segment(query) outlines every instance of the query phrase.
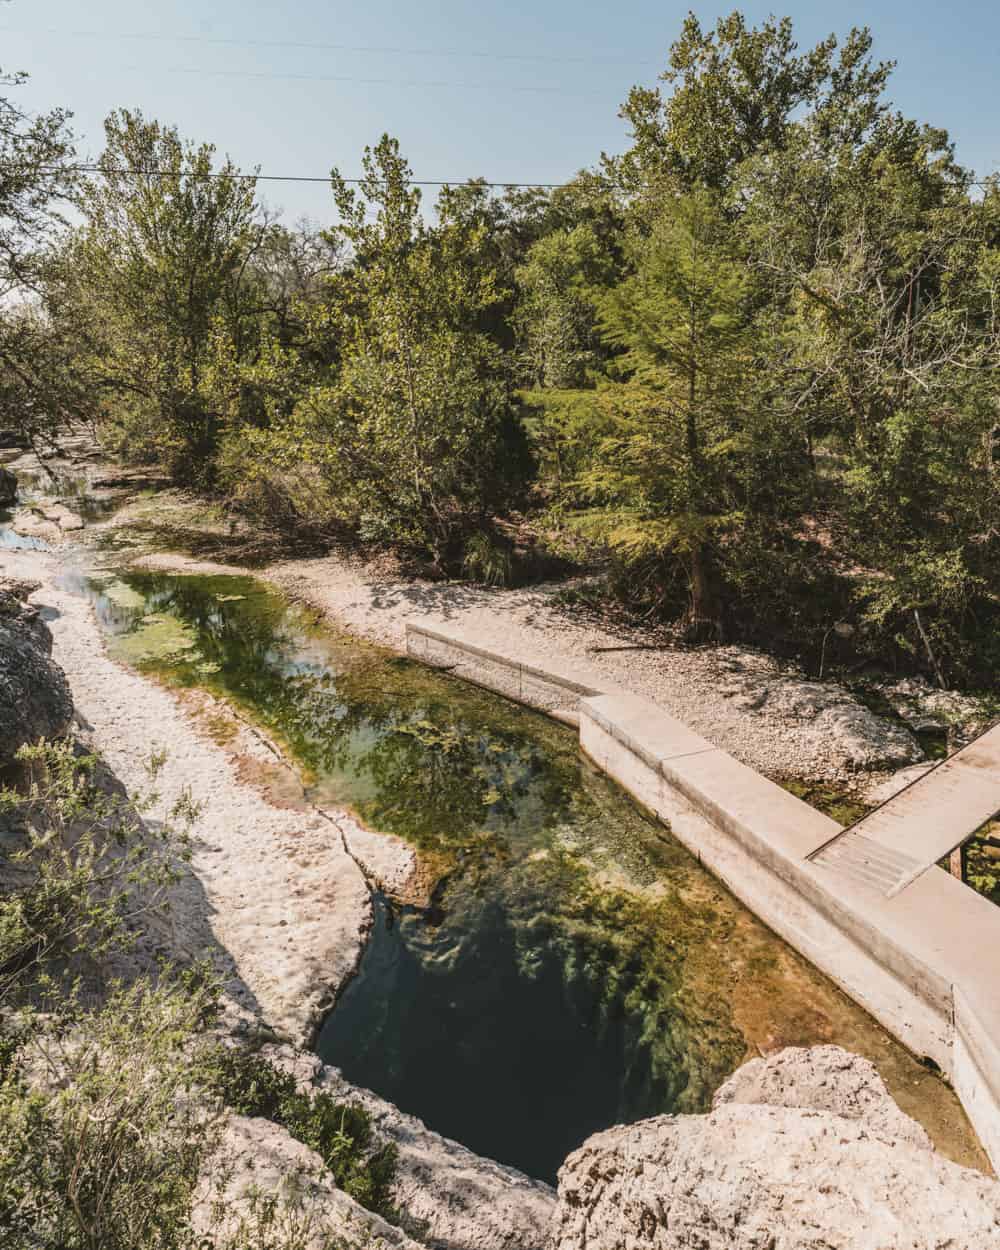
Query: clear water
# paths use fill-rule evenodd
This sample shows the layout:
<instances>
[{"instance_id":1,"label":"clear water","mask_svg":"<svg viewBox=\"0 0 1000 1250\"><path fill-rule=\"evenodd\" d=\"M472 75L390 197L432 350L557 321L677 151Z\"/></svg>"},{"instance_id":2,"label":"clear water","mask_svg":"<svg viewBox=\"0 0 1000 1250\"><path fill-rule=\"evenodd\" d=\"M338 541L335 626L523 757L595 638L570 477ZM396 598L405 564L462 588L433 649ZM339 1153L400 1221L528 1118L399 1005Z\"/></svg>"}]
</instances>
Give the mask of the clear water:
<instances>
[{"instance_id":1,"label":"clear water","mask_svg":"<svg viewBox=\"0 0 1000 1250\"><path fill-rule=\"evenodd\" d=\"M36 537L19 535L10 528L10 524L13 519L13 513L8 510L0 509L0 549L15 550L49 550L48 545Z\"/></svg>"},{"instance_id":2,"label":"clear water","mask_svg":"<svg viewBox=\"0 0 1000 1250\"><path fill-rule=\"evenodd\" d=\"M597 1129L663 1112L703 1110L717 1086L750 1053L783 1045L835 1041L876 1058L895 1089L955 1114L949 1093L867 1018L733 900L660 825L650 823L616 787L586 764L571 731L499 698L324 628L252 578L108 572L70 580L95 606L113 654L174 684L208 688L243 706L285 744L315 802L351 807L367 825L408 838L437 883L423 907L376 897L376 924L359 971L324 1024L316 1050L349 1077L474 1149L550 1182L566 1154Z\"/></svg>"}]
</instances>

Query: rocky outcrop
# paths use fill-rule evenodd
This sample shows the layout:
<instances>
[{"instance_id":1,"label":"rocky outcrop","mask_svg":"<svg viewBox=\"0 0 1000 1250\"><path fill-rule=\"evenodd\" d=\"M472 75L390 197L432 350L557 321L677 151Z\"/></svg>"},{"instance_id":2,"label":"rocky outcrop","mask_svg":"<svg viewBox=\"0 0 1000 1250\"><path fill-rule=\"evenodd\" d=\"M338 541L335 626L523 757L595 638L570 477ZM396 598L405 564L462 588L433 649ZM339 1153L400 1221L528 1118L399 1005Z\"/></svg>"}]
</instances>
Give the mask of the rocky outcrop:
<instances>
[{"instance_id":1,"label":"rocky outcrop","mask_svg":"<svg viewBox=\"0 0 1000 1250\"><path fill-rule=\"evenodd\" d=\"M833 683L811 681L766 655L731 646L716 653L728 676L719 689L741 711L762 717L761 721L782 722L796 726L804 745L824 750L846 772L893 770L921 761L925 754L913 733L905 725L874 714L845 689Z\"/></svg>"},{"instance_id":2,"label":"rocky outcrop","mask_svg":"<svg viewBox=\"0 0 1000 1250\"><path fill-rule=\"evenodd\" d=\"M733 1104L796 1108L827 1112L851 1120L863 1120L870 1130L882 1139L904 1142L921 1150L932 1150L933 1146L925 1130L897 1106L872 1063L835 1045L809 1047L790 1047L766 1058L758 1058L743 1065L718 1090L712 1103L715 1108Z\"/></svg>"},{"instance_id":3,"label":"rocky outcrop","mask_svg":"<svg viewBox=\"0 0 1000 1250\"><path fill-rule=\"evenodd\" d=\"M922 1130L897 1109L871 1064L834 1047L786 1052L745 1066L720 1090L710 1115L655 1118L595 1135L567 1159L559 1175L559 1203L550 1244L560 1250L633 1250L850 1250L994 1250L1000 1243L1000 1183L937 1156Z\"/></svg>"},{"instance_id":4,"label":"rocky outcrop","mask_svg":"<svg viewBox=\"0 0 1000 1250\"><path fill-rule=\"evenodd\" d=\"M951 751L958 749L987 727L994 718L995 712L989 700L954 690L941 690L931 686L924 678L910 677L876 686L875 691L891 705L897 714L915 733L937 735L946 740Z\"/></svg>"},{"instance_id":5,"label":"rocky outcrop","mask_svg":"<svg viewBox=\"0 0 1000 1250\"><path fill-rule=\"evenodd\" d=\"M270 1199L277 1202L276 1214L265 1240L248 1237L241 1245L285 1244L304 1250L395 1250L423 1250L404 1231L365 1209L337 1187L318 1154L291 1137L285 1130L267 1120L231 1115L224 1126L219 1144L205 1169L193 1213L194 1230L206 1237L206 1244L219 1244L225 1237L245 1236Z\"/></svg>"},{"instance_id":6,"label":"rocky outcrop","mask_svg":"<svg viewBox=\"0 0 1000 1250\"><path fill-rule=\"evenodd\" d=\"M0 467L0 507L6 507L12 505L16 502L18 489L18 481L16 475L5 467Z\"/></svg>"},{"instance_id":7,"label":"rocky outcrop","mask_svg":"<svg viewBox=\"0 0 1000 1250\"><path fill-rule=\"evenodd\" d=\"M50 632L35 608L27 604L27 597L39 587L34 583L0 578L0 763L7 764L21 746L42 737L54 738L66 733L73 713L73 702L65 674L51 658L52 641Z\"/></svg>"},{"instance_id":8,"label":"rocky outcrop","mask_svg":"<svg viewBox=\"0 0 1000 1250\"><path fill-rule=\"evenodd\" d=\"M57 502L33 505L30 509L18 510L11 523L13 530L20 535L35 538L48 543L58 542L64 534L79 531L85 528L85 523L81 517L63 504Z\"/></svg>"},{"instance_id":9,"label":"rocky outcrop","mask_svg":"<svg viewBox=\"0 0 1000 1250\"><path fill-rule=\"evenodd\" d=\"M408 1228L419 1229L419 1240L434 1250L545 1250L557 1199L553 1189L508 1167L479 1156L459 1144L429 1130L420 1120L405 1114L386 1101L345 1081L337 1069L322 1064L315 1055L294 1051L291 1047L265 1046L262 1053L275 1064L296 1075L302 1088L324 1088L339 1101L359 1103L369 1112L374 1130L380 1141L394 1141L398 1152L393 1198Z\"/></svg>"}]
</instances>

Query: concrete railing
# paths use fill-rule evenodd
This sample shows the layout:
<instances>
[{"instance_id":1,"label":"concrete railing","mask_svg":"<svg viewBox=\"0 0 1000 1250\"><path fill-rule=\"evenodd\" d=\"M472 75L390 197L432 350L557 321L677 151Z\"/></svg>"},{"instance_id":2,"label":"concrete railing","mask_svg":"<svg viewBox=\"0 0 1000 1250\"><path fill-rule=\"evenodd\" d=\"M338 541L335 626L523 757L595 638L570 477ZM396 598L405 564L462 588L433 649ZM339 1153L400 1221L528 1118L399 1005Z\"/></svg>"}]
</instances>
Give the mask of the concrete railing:
<instances>
[{"instance_id":1,"label":"concrete railing","mask_svg":"<svg viewBox=\"0 0 1000 1250\"><path fill-rule=\"evenodd\" d=\"M915 1054L933 1060L953 1085L995 1168L1000 1172L1000 980L995 957L1000 948L1000 909L938 868L928 870L891 899L848 880L808 857L840 830L839 825L695 733L650 702L614 686L596 675L555 664L529 662L481 647L454 628L412 621L407 627L407 649L411 656L579 726L581 747L596 764L660 819L744 904L859 1003Z\"/></svg>"}]
</instances>

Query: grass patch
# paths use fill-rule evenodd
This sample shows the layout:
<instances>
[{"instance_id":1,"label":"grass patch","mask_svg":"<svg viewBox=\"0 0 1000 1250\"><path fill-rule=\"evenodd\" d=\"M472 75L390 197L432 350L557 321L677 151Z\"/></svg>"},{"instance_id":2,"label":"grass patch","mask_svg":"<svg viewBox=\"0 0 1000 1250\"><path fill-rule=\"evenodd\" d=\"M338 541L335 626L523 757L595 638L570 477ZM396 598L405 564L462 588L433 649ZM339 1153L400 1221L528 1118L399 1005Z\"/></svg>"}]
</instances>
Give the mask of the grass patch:
<instances>
[{"instance_id":1,"label":"grass patch","mask_svg":"<svg viewBox=\"0 0 1000 1250\"><path fill-rule=\"evenodd\" d=\"M336 1102L327 1091L301 1092L294 1077L280 1069L260 1055L243 1047L219 1047L210 1066L210 1088L230 1109L244 1116L265 1118L285 1128L291 1136L316 1152L334 1177L338 1187L367 1209L392 1219L395 1213L391 1198L391 1187L396 1171L397 1150L394 1144L375 1147L369 1113L358 1104Z\"/></svg>"}]
</instances>

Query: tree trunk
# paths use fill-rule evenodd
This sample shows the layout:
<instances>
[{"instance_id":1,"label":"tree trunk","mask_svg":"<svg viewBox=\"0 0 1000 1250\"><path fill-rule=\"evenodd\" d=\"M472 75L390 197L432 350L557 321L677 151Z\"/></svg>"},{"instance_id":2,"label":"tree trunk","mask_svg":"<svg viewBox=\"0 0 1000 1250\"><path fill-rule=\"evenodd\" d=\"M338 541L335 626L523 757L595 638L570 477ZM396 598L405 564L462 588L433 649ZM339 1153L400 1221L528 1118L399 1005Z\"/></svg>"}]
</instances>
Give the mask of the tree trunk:
<instances>
[{"instance_id":1,"label":"tree trunk","mask_svg":"<svg viewBox=\"0 0 1000 1250\"><path fill-rule=\"evenodd\" d=\"M702 543L691 551L689 569L691 604L685 631L687 639L694 642L721 641L723 635L721 605L709 551Z\"/></svg>"}]
</instances>

